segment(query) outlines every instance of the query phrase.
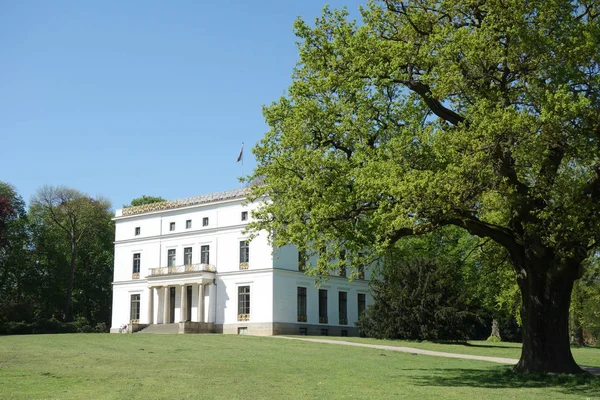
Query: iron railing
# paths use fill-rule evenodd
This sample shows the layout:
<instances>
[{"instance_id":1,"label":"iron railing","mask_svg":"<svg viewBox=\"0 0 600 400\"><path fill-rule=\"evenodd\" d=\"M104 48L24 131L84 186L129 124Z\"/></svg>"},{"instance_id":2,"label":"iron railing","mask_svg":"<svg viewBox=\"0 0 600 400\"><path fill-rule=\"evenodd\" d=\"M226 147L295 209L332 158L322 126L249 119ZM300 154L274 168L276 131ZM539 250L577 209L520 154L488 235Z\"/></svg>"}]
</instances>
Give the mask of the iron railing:
<instances>
[{"instance_id":1,"label":"iron railing","mask_svg":"<svg viewBox=\"0 0 600 400\"><path fill-rule=\"evenodd\" d=\"M150 276L165 275L177 274L193 272L215 272L216 270L215 266L210 264L202 264L192 264L173 266L168 267L150 268Z\"/></svg>"}]
</instances>

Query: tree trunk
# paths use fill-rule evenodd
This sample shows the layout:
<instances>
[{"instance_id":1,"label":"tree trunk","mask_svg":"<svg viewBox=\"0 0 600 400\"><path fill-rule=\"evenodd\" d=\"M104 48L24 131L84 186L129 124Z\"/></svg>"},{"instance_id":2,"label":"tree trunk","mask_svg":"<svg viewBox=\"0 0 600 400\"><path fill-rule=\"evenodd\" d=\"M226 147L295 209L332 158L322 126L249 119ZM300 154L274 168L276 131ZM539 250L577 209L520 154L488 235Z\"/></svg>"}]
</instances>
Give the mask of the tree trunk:
<instances>
[{"instance_id":1,"label":"tree trunk","mask_svg":"<svg viewBox=\"0 0 600 400\"><path fill-rule=\"evenodd\" d=\"M574 282L578 277L573 266L567 266L560 268L553 266L553 260L535 260L533 265L529 261L519 279L523 302L521 313L523 324L523 344L521 357L514 369L516 372L535 373L585 373L574 361L571 352L569 338L569 311L571 295Z\"/></svg>"},{"instance_id":2,"label":"tree trunk","mask_svg":"<svg viewBox=\"0 0 600 400\"><path fill-rule=\"evenodd\" d=\"M63 313L63 320L66 322L71 321L72 317L71 313L72 299L72 294L73 280L76 262L76 257L77 251L75 243L71 243L71 259L70 266L67 283L66 292L65 303Z\"/></svg>"},{"instance_id":3,"label":"tree trunk","mask_svg":"<svg viewBox=\"0 0 600 400\"><path fill-rule=\"evenodd\" d=\"M501 340L501 337L499 327L498 320L494 318L492 321L492 325L491 336L494 337L499 338L497 339Z\"/></svg>"}]
</instances>

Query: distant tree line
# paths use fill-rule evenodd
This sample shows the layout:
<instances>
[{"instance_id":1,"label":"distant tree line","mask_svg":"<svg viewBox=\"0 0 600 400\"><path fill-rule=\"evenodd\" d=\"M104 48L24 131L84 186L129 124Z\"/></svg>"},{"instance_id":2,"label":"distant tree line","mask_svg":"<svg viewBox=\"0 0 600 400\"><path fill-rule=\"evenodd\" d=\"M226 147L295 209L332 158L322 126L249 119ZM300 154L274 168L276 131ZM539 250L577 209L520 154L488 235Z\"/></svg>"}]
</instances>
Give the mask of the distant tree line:
<instances>
[{"instance_id":1,"label":"distant tree line","mask_svg":"<svg viewBox=\"0 0 600 400\"><path fill-rule=\"evenodd\" d=\"M93 198L77 190L65 187L43 186L32 198L28 209L15 188L8 183L0 182L0 294L0 334L23 333L108 331L110 325L112 296L114 227L110 202L102 197Z\"/></svg>"}]
</instances>

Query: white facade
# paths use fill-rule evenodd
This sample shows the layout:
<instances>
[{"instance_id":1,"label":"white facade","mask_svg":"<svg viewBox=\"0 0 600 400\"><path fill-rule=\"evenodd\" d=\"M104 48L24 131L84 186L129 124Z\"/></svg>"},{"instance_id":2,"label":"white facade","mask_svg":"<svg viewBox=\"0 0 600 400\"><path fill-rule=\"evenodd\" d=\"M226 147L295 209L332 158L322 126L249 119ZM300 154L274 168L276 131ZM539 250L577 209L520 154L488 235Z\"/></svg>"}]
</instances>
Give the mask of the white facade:
<instances>
[{"instance_id":1,"label":"white facade","mask_svg":"<svg viewBox=\"0 0 600 400\"><path fill-rule=\"evenodd\" d=\"M372 301L368 291L369 270L365 271L365 279L350 281L345 277L331 276L317 287L315 279L298 270L298 251L292 246L273 249L264 231L247 243L248 251L244 248L249 235L243 232L257 205L246 201L244 189L225 192L145 206L133 207L117 211L114 219L116 228L112 321L111 332L117 332L120 326L127 324L141 328L147 325L180 324L179 332L212 332L257 334L261 335L290 334L356 335L359 307L365 307Z\"/></svg>"}]
</instances>

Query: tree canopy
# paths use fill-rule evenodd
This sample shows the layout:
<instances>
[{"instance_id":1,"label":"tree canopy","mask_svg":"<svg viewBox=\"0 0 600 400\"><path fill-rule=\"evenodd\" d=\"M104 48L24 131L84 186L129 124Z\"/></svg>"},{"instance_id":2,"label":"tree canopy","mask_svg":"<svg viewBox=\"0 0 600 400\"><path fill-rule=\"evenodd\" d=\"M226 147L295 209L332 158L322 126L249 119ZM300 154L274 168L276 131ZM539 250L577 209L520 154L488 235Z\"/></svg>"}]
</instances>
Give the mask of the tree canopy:
<instances>
[{"instance_id":1,"label":"tree canopy","mask_svg":"<svg viewBox=\"0 0 600 400\"><path fill-rule=\"evenodd\" d=\"M313 26L299 19L295 24L300 58L287 94L263 110L270 129L263 140L253 149L259 164L251 178L261 177L263 185L253 187L253 197L270 196L271 201L257 212L254 227L268 229L276 245L293 243L301 247L328 248L325 260L338 258L342 249L380 254L403 237L422 234L452 224L481 237L489 238L507 249L522 294L523 352L516 370L526 372L581 372L570 354L568 334L568 311L573 282L582 275L585 258L600 245L600 9L598 1L535 1L388 0L370 3L361 11L362 23L349 20L348 11L325 9Z\"/></svg>"},{"instance_id":2,"label":"tree canopy","mask_svg":"<svg viewBox=\"0 0 600 400\"><path fill-rule=\"evenodd\" d=\"M132 206L137 206L149 204L166 201L164 198L160 197L150 196L146 195L142 195L141 197L136 198L131 201L130 205L125 206L127 207Z\"/></svg>"}]
</instances>

